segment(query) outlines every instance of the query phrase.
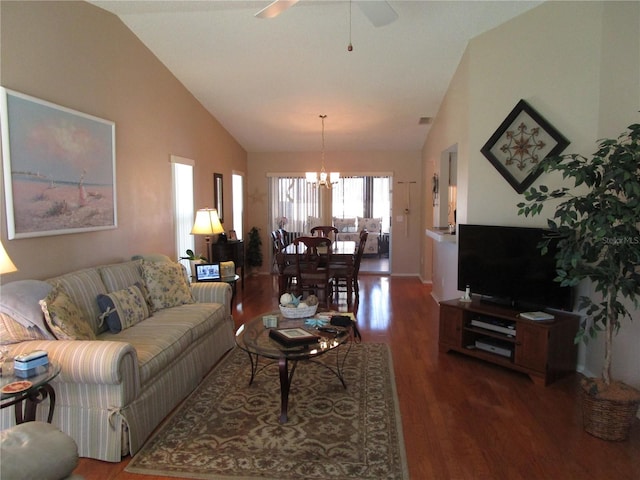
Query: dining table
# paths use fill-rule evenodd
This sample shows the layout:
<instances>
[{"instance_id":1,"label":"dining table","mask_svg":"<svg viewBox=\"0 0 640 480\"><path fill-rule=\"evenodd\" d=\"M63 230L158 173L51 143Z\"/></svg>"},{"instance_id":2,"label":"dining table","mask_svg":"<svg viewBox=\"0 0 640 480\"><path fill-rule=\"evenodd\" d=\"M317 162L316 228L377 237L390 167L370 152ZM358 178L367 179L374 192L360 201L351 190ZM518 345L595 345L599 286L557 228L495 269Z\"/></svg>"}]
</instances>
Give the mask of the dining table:
<instances>
[{"instance_id":1,"label":"dining table","mask_svg":"<svg viewBox=\"0 0 640 480\"><path fill-rule=\"evenodd\" d=\"M305 249L304 245L291 243L284 248L280 253L276 254L276 260L278 268L279 286L279 296L286 292L290 279L296 276L296 260L295 255L304 253ZM352 271L356 246L356 241L348 241L334 240L331 246L331 256L329 268L333 265L338 265L345 267L346 271ZM323 250L319 247L319 254Z\"/></svg>"}]
</instances>

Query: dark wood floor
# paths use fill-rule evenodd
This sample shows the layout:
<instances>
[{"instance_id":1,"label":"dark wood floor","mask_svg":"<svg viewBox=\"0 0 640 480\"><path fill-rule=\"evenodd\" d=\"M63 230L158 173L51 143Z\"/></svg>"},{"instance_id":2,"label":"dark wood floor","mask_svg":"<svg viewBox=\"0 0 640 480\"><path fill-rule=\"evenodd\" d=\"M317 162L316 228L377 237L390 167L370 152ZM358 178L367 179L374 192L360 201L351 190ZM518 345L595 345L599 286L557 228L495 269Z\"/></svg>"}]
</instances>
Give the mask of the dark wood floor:
<instances>
[{"instance_id":1,"label":"dark wood floor","mask_svg":"<svg viewBox=\"0 0 640 480\"><path fill-rule=\"evenodd\" d=\"M437 348L438 308L430 296L430 289L415 278L362 275L361 280L361 297L357 317L364 341L388 343L392 350L409 468L411 479L525 479L636 480L640 478L640 421L636 420L630 440L620 443L605 442L590 436L582 430L577 374L545 387L534 385L528 377L457 354L440 354ZM236 324L277 306L275 282L270 276L247 277L245 289L239 287L234 314ZM115 464L86 459L82 459L76 472L89 480L163 480L169 477L135 475L123 472L127 459Z\"/></svg>"}]
</instances>

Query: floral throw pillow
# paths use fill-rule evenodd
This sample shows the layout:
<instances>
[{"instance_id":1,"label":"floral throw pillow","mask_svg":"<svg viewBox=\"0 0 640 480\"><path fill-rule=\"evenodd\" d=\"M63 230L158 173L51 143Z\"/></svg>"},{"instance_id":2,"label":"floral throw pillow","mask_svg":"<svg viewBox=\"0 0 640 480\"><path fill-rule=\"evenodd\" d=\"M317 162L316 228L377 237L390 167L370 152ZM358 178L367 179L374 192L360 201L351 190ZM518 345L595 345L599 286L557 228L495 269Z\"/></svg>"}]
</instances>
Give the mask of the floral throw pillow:
<instances>
[{"instance_id":1,"label":"floral throw pillow","mask_svg":"<svg viewBox=\"0 0 640 480\"><path fill-rule=\"evenodd\" d=\"M56 338L60 340L95 340L95 335L89 324L83 317L79 309L69 296L60 286L55 286L45 299L39 301L41 307L48 327Z\"/></svg>"},{"instance_id":2,"label":"floral throw pillow","mask_svg":"<svg viewBox=\"0 0 640 480\"><path fill-rule=\"evenodd\" d=\"M149 298L153 311L164 309L189 303L194 303L194 299L187 281L181 264L173 262L148 262L144 261L142 265L142 276L147 288Z\"/></svg>"},{"instance_id":3,"label":"floral throw pillow","mask_svg":"<svg viewBox=\"0 0 640 480\"><path fill-rule=\"evenodd\" d=\"M367 229L369 233L379 233L381 230L381 224L382 218L368 218L358 217L358 226L359 230Z\"/></svg>"},{"instance_id":4,"label":"floral throw pillow","mask_svg":"<svg viewBox=\"0 0 640 480\"><path fill-rule=\"evenodd\" d=\"M337 228L339 232L345 233L354 232L356 228L356 218L339 218L333 217L333 225Z\"/></svg>"},{"instance_id":5,"label":"floral throw pillow","mask_svg":"<svg viewBox=\"0 0 640 480\"><path fill-rule=\"evenodd\" d=\"M110 332L117 333L132 326L149 317L149 309L142 291L139 284L107 294L101 294L96 298L101 311L102 312L101 319L107 322Z\"/></svg>"}]
</instances>

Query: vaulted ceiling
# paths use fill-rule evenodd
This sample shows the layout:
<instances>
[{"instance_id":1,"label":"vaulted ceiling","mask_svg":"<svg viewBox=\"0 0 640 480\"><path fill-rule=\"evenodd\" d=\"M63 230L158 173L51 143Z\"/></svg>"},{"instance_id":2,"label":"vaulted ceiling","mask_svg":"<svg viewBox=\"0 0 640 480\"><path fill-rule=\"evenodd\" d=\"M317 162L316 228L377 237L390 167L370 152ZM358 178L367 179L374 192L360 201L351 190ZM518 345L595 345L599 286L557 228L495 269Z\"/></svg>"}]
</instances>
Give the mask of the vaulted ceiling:
<instances>
[{"instance_id":1,"label":"vaulted ceiling","mask_svg":"<svg viewBox=\"0 0 640 480\"><path fill-rule=\"evenodd\" d=\"M421 150L429 126L419 123L420 117L434 117L469 40L538 5L541 1L388 1L399 17L389 25L375 27L357 2L302 0L273 19L258 19L253 15L271 2L265 1L91 1L96 5L117 15L130 29L238 141L248 152L291 151L315 151L321 148L321 114L325 114L326 150ZM351 41L353 50L347 48Z\"/></svg>"}]
</instances>

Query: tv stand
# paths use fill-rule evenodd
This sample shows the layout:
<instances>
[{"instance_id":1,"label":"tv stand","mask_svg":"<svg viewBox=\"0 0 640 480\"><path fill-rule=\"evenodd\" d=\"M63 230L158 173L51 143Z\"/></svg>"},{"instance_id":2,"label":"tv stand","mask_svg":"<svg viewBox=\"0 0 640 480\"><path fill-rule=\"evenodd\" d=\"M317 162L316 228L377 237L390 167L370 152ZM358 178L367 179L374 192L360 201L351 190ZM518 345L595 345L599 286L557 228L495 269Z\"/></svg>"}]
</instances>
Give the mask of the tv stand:
<instances>
[{"instance_id":1,"label":"tv stand","mask_svg":"<svg viewBox=\"0 0 640 480\"><path fill-rule=\"evenodd\" d=\"M527 374L536 384L547 385L558 379L575 371L577 355L577 347L573 341L579 325L579 317L573 314L553 312L554 320L541 322L519 318L520 311L509 307L493 305L473 298L472 302L462 302L457 299L440 302L439 339L439 351L444 352L454 351Z\"/></svg>"}]
</instances>

